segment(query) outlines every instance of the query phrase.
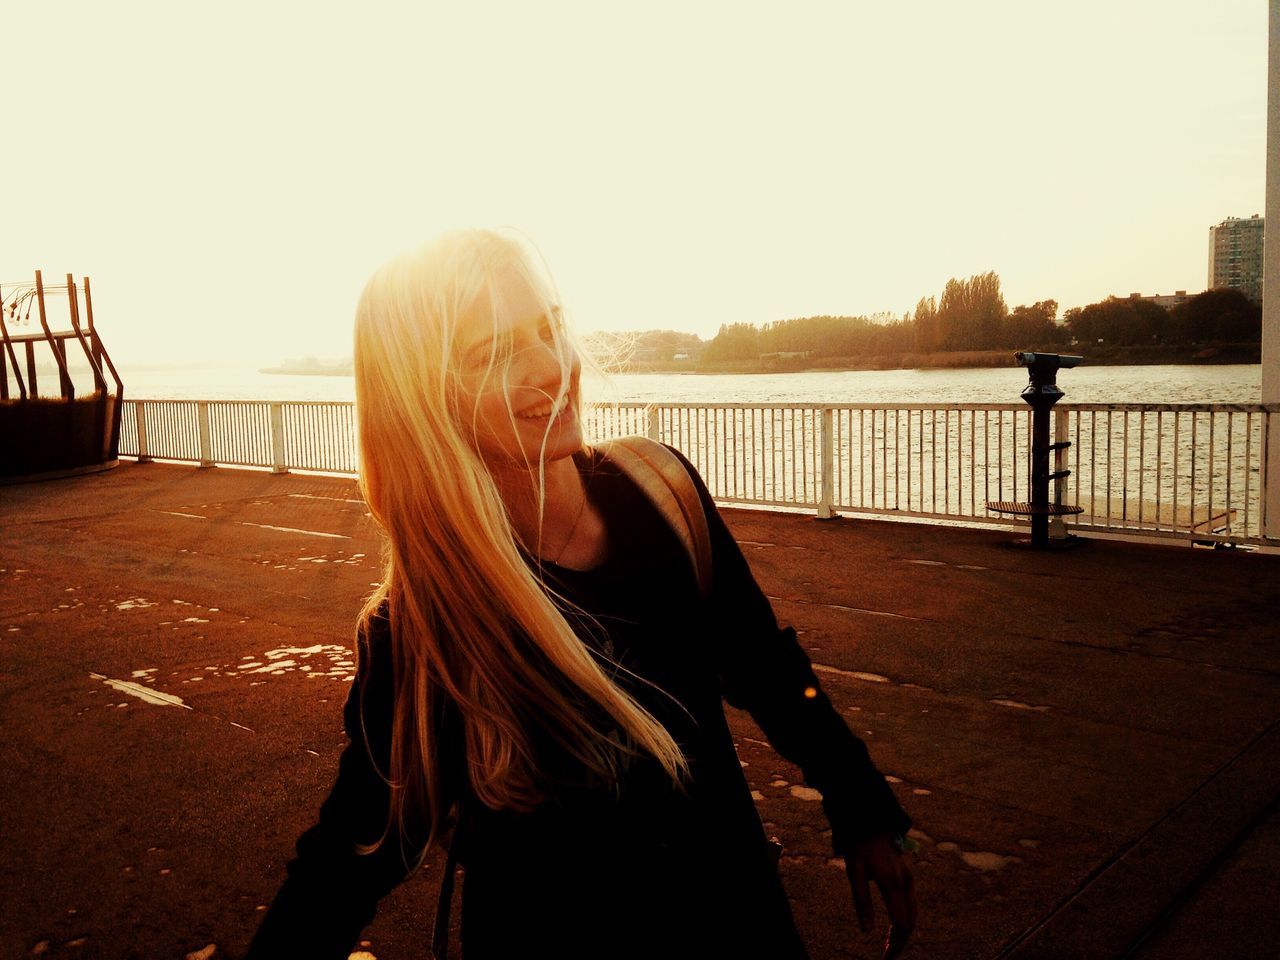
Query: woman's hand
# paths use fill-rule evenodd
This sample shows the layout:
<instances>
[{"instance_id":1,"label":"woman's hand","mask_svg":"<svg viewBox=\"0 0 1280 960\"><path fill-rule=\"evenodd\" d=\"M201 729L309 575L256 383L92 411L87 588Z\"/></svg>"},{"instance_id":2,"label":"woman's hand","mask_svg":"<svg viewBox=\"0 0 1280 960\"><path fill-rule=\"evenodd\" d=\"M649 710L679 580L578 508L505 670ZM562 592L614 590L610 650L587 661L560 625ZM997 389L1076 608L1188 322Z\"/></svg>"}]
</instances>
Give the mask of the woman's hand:
<instances>
[{"instance_id":1,"label":"woman's hand","mask_svg":"<svg viewBox=\"0 0 1280 960\"><path fill-rule=\"evenodd\" d=\"M891 835L886 833L860 839L846 858L846 869L851 886L855 908L861 930L867 934L873 929L875 912L870 887L872 881L879 887L890 922L883 955L884 960L890 960L900 953L914 929L917 911L912 875L903 856L895 847Z\"/></svg>"}]
</instances>

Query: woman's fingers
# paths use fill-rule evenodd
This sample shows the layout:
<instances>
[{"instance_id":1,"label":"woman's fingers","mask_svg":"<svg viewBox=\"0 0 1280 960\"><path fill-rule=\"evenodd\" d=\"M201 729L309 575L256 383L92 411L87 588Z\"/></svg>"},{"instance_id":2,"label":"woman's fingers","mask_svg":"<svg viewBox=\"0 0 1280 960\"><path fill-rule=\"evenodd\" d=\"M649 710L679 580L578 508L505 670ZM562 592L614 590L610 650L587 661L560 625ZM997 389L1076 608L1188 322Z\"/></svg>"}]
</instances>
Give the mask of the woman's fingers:
<instances>
[{"instance_id":1,"label":"woman's fingers","mask_svg":"<svg viewBox=\"0 0 1280 960\"><path fill-rule=\"evenodd\" d=\"M846 861L847 871L852 891L855 909L862 933L870 932L874 924L874 906L867 877L867 873L864 861L860 858L851 858Z\"/></svg>"},{"instance_id":2,"label":"woman's fingers","mask_svg":"<svg viewBox=\"0 0 1280 960\"><path fill-rule=\"evenodd\" d=\"M893 846L890 838L884 834L863 840L845 861L860 927L865 934L874 927L874 906L870 886L873 881L884 901L890 925L884 947L883 960L891 960L902 951L916 926L917 906L914 891L914 879L906 862Z\"/></svg>"},{"instance_id":3,"label":"woman's fingers","mask_svg":"<svg viewBox=\"0 0 1280 960\"><path fill-rule=\"evenodd\" d=\"M882 960L892 960L899 955L904 948L911 933L903 931L898 926L891 926L886 941Z\"/></svg>"},{"instance_id":4,"label":"woman's fingers","mask_svg":"<svg viewBox=\"0 0 1280 960\"><path fill-rule=\"evenodd\" d=\"M916 920L916 903L913 888L913 880L904 863L901 873L877 880L890 920L890 929L885 943L884 960L891 960L899 954L912 934Z\"/></svg>"}]
</instances>

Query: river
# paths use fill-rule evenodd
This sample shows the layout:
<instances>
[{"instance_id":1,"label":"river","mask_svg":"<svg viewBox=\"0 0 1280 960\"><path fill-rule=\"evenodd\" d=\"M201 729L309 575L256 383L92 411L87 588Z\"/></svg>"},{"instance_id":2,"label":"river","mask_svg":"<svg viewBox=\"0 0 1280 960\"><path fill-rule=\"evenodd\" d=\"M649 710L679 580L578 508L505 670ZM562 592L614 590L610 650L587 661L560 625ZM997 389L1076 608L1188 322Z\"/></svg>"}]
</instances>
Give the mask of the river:
<instances>
[{"instance_id":1,"label":"river","mask_svg":"<svg viewBox=\"0 0 1280 960\"><path fill-rule=\"evenodd\" d=\"M831 403L901 403L1016 402L1027 377L1022 369L1011 365L1008 369L944 369L724 375L674 374L616 374L603 381L592 376L584 379L587 400L655 402ZM1058 380L1068 403L1260 403L1261 364L1243 365L1084 366L1060 372ZM214 367L207 368L123 370L122 375L127 399L163 399L354 400L354 382L352 377L265 374L246 368Z\"/></svg>"}]
</instances>

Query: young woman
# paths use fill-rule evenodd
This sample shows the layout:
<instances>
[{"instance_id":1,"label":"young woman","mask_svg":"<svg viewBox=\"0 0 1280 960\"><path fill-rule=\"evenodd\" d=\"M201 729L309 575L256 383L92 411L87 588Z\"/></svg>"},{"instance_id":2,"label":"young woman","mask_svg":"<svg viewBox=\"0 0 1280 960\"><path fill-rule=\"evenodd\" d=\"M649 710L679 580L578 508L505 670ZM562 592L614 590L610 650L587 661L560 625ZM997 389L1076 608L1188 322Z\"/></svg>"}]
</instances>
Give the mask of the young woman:
<instances>
[{"instance_id":1,"label":"young woman","mask_svg":"<svg viewBox=\"0 0 1280 960\"><path fill-rule=\"evenodd\" d=\"M845 857L857 915L866 931L872 922L871 882L879 886L892 924L884 955L896 955L916 922L911 876L899 851L909 821L858 740L830 704L792 630L781 629L694 468L680 458L705 512L711 545L710 575L700 587L690 552L652 500L613 462L585 442L580 415L580 363L548 275L521 242L503 233L454 232L384 266L368 283L356 312L355 367L363 494L386 537L385 577L359 616L358 671L344 713L350 743L317 823L298 840L296 857L252 944L250 957L346 957L384 895L444 844L464 867L460 940L466 960L518 957L720 957L801 958L806 957L726 723L721 699L750 712L774 745L822 793L836 852Z\"/></svg>"}]
</instances>

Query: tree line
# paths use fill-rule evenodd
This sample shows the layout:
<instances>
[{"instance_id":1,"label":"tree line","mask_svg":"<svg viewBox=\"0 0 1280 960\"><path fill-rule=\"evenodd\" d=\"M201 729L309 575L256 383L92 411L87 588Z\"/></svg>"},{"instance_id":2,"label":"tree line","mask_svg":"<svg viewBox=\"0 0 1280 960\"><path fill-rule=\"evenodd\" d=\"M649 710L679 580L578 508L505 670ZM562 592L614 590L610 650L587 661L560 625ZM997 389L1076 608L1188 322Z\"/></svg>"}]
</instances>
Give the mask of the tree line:
<instances>
[{"instance_id":1,"label":"tree line","mask_svg":"<svg viewBox=\"0 0 1280 960\"><path fill-rule=\"evenodd\" d=\"M1100 302L1064 311L1064 322L1076 341L1083 343L1103 342L1120 345L1156 344L1261 343L1261 306L1234 289L1215 289L1203 292L1168 310L1148 300L1112 297Z\"/></svg>"},{"instance_id":2,"label":"tree line","mask_svg":"<svg viewBox=\"0 0 1280 960\"><path fill-rule=\"evenodd\" d=\"M756 360L772 354L803 354L812 358L1011 349L1056 350L1076 344L1148 345L1153 344L1255 343L1261 338L1261 308L1236 290L1209 290L1169 309L1139 298L1110 298L1082 307L1069 309L1059 318L1057 301L1050 299L1009 308L1002 294L998 274L990 272L948 280L940 296L921 298L915 309L900 318L884 314L868 316L808 316L756 325L745 323L725 324L706 346L700 359L711 362Z\"/></svg>"}]
</instances>

